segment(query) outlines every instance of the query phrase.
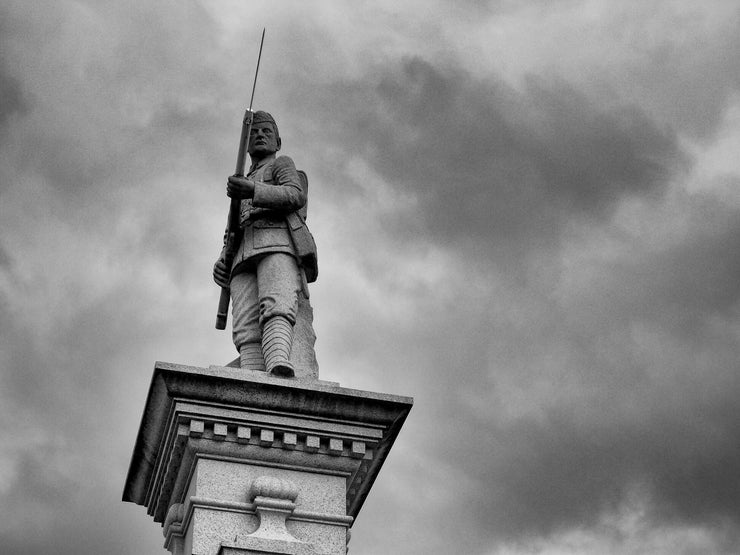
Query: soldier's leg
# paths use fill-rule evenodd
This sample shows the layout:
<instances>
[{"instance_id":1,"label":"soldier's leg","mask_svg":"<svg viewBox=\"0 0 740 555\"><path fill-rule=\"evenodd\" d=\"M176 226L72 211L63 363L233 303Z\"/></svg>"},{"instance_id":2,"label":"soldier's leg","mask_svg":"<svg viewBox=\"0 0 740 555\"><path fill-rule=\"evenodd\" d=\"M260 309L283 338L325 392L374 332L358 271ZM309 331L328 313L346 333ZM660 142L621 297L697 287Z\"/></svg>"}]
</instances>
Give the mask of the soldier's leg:
<instances>
[{"instance_id":1,"label":"soldier's leg","mask_svg":"<svg viewBox=\"0 0 740 555\"><path fill-rule=\"evenodd\" d=\"M262 354L261 343L262 334L259 319L258 286L256 272L242 272L232 277L230 288L232 300L233 338L234 343L240 354L240 366L245 369L261 371L266 370Z\"/></svg>"},{"instance_id":2,"label":"soldier's leg","mask_svg":"<svg viewBox=\"0 0 740 555\"><path fill-rule=\"evenodd\" d=\"M295 323L298 304L298 295L302 286L297 262L293 256L283 253L275 253L264 257L258 264L257 277L259 292L259 320L262 327L262 350L267 372L283 376L294 376L294 369L290 361L293 337L293 327Z\"/></svg>"}]
</instances>

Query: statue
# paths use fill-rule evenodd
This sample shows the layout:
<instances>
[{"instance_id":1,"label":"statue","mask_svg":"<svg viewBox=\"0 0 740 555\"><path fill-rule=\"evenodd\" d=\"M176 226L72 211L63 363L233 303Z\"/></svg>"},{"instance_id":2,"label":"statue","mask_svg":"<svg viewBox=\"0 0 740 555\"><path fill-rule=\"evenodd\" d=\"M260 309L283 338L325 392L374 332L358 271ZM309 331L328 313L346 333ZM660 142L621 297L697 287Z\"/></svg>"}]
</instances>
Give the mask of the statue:
<instances>
[{"instance_id":1,"label":"statue","mask_svg":"<svg viewBox=\"0 0 740 555\"><path fill-rule=\"evenodd\" d=\"M268 112L256 111L252 116L249 137L245 140L252 165L245 177L235 175L228 178L227 195L234 201L239 200L237 240L232 248L226 242L213 270L214 282L231 292L233 340L240 355L240 368L265 371L277 376L290 377L295 376L295 369L290 360L295 326L300 304L308 307L308 283L317 280L317 264L315 243L306 225L307 181L305 173L298 171L290 157L277 154L282 145L276 122ZM311 336L315 338L310 320L302 324L309 327Z\"/></svg>"}]
</instances>

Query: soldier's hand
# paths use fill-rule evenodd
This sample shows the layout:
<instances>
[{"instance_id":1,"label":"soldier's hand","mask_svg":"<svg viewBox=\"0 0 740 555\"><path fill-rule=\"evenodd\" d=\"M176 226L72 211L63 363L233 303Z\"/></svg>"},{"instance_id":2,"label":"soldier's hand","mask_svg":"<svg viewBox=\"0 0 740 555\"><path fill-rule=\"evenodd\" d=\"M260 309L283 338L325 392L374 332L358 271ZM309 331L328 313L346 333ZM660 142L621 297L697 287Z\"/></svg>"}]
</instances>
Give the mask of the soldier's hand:
<instances>
[{"instance_id":1,"label":"soldier's hand","mask_svg":"<svg viewBox=\"0 0 740 555\"><path fill-rule=\"evenodd\" d=\"M224 259L221 258L215 263L213 271L213 277L215 282L221 287L229 287L230 277L230 272L228 267Z\"/></svg>"},{"instance_id":2,"label":"soldier's hand","mask_svg":"<svg viewBox=\"0 0 740 555\"><path fill-rule=\"evenodd\" d=\"M255 186L254 180L237 176L229 176L227 184L227 194L230 198L241 199L251 198L254 196Z\"/></svg>"}]
</instances>

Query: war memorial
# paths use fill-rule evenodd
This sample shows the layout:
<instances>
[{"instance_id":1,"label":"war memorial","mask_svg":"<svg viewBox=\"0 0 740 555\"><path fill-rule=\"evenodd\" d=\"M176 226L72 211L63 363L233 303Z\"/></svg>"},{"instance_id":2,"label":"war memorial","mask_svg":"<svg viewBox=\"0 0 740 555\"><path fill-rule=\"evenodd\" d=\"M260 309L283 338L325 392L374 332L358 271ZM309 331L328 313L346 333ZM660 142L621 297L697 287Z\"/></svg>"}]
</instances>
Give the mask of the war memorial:
<instances>
[{"instance_id":1,"label":"war memorial","mask_svg":"<svg viewBox=\"0 0 740 555\"><path fill-rule=\"evenodd\" d=\"M228 180L226 193L232 199L223 249L214 265L213 279L222 289L216 327L224 330L230 303L232 316L232 335L239 357L228 365L203 368L163 362L156 362L124 488L123 500L143 506L164 531L164 547L174 555L255 555L259 554L338 555L347 553L350 530L414 402L410 397L350 389L319 379L309 284L318 279L318 251L307 225L308 178L289 157L279 154L282 146L277 123L270 113L250 109L244 115L236 172ZM246 171L246 154L252 163Z\"/></svg>"}]
</instances>

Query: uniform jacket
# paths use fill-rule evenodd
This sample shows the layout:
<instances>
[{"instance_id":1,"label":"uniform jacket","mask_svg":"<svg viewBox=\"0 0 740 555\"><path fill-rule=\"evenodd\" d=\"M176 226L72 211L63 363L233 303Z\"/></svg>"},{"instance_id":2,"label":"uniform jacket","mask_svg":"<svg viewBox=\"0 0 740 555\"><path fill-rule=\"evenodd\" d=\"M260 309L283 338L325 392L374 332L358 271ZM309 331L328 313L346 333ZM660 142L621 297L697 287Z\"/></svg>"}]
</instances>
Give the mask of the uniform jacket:
<instances>
[{"instance_id":1,"label":"uniform jacket","mask_svg":"<svg viewBox=\"0 0 740 555\"><path fill-rule=\"evenodd\" d=\"M296 170L293 160L288 155L261 160L246 176L256 181L253 199L242 199L240 206L240 226L243 231L242 238L232 264L232 274L249 269L260 258L267 254L282 252L294 255L304 270L308 282L316 281L318 271L315 242L306 225L307 193L308 185L305 173Z\"/></svg>"}]
</instances>

